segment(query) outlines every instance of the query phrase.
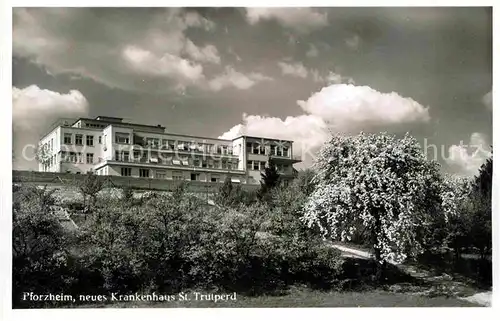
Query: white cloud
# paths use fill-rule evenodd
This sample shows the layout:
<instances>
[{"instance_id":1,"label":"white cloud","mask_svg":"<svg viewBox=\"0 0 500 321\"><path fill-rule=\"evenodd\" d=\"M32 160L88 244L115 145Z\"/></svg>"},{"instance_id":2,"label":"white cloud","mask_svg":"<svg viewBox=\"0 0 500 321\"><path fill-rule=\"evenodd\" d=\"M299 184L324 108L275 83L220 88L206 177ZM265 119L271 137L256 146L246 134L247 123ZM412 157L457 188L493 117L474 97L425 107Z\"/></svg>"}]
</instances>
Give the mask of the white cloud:
<instances>
[{"instance_id":1,"label":"white cloud","mask_svg":"<svg viewBox=\"0 0 500 321\"><path fill-rule=\"evenodd\" d=\"M292 63L278 62L278 66L280 67L283 74L286 75L291 75L296 77L305 78L308 76L308 71L304 66L302 63Z\"/></svg>"},{"instance_id":2,"label":"white cloud","mask_svg":"<svg viewBox=\"0 0 500 321\"><path fill-rule=\"evenodd\" d=\"M327 13L320 13L310 8L269 8L246 8L246 15L247 19L250 24L255 24L262 20L275 20L285 27L290 28L302 33L306 33L315 29L319 29L328 25Z\"/></svg>"},{"instance_id":3,"label":"white cloud","mask_svg":"<svg viewBox=\"0 0 500 321\"><path fill-rule=\"evenodd\" d=\"M215 23L201 16L195 12L188 12L184 14L183 19L184 22L186 27L199 27L203 28L207 31L213 30L215 27Z\"/></svg>"},{"instance_id":4,"label":"white cloud","mask_svg":"<svg viewBox=\"0 0 500 321\"><path fill-rule=\"evenodd\" d=\"M320 91L315 93L306 101L297 101L300 107L306 112L320 117L334 125L336 129L343 130L368 125L385 125L415 122L427 122L430 118L427 108L410 98L405 98L394 92L390 93L381 93L367 86L358 86L343 84L335 84L324 88Z\"/></svg>"},{"instance_id":5,"label":"white cloud","mask_svg":"<svg viewBox=\"0 0 500 321\"><path fill-rule=\"evenodd\" d=\"M243 115L242 123L234 126L218 138L231 139L240 135L261 136L294 141L293 148L294 155L302 157L301 167L313 163L314 155L321 146L329 137L329 132L327 124L319 117L312 115L289 116L284 119L274 117L270 117L255 115Z\"/></svg>"},{"instance_id":6,"label":"white cloud","mask_svg":"<svg viewBox=\"0 0 500 321\"><path fill-rule=\"evenodd\" d=\"M488 144L485 134L474 132L476 133L471 134L470 140L468 144L464 144L461 141L459 145L453 145L449 147L449 156L445 160L446 162L457 170L459 174L466 176L472 176L477 175L480 167L491 155L490 144Z\"/></svg>"},{"instance_id":7,"label":"white cloud","mask_svg":"<svg viewBox=\"0 0 500 321\"><path fill-rule=\"evenodd\" d=\"M67 94L63 94L40 88L34 84L23 89L12 87L12 95L13 107L12 114L14 127L20 128L24 130L28 130L35 127L42 127L46 119L51 119L59 115L69 115L68 117L76 115L82 115L86 113L88 109L88 103L85 97L77 90L70 90Z\"/></svg>"},{"instance_id":8,"label":"white cloud","mask_svg":"<svg viewBox=\"0 0 500 321\"><path fill-rule=\"evenodd\" d=\"M279 139L294 140L294 154L301 156L303 161L300 166L309 166L314 160L314 155L328 138L331 130L354 131L361 130L363 125L390 125L405 122L424 122L429 120L428 110L410 98L403 98L395 93L385 94L376 91L368 87L358 87L350 85L331 85L314 94L306 101L296 102L306 111L303 115L287 117L283 120L279 118L254 115L243 115L242 123L234 126L220 136L224 138L232 138L242 134L247 135L270 137L275 137Z\"/></svg>"},{"instance_id":9,"label":"white cloud","mask_svg":"<svg viewBox=\"0 0 500 321\"><path fill-rule=\"evenodd\" d=\"M341 84L343 79L342 75L339 74L334 72L329 72L329 73L326 77L326 81L328 85L337 84Z\"/></svg>"},{"instance_id":10,"label":"white cloud","mask_svg":"<svg viewBox=\"0 0 500 321\"><path fill-rule=\"evenodd\" d=\"M34 147L37 143L41 135L47 131L52 123L63 115L68 118L88 115L88 102L81 92L77 90L71 90L67 93L60 93L38 88L35 84L22 89L15 87L12 88L12 100L13 106L12 110L13 132L13 155L14 160L13 167L17 169L37 169L36 165L32 160L34 156Z\"/></svg>"},{"instance_id":11,"label":"white cloud","mask_svg":"<svg viewBox=\"0 0 500 321\"><path fill-rule=\"evenodd\" d=\"M208 62L216 64L220 64L221 60L220 56L219 56L217 48L213 45L207 45L201 49L194 44L191 40L187 39L186 43L185 48L186 53L193 59L202 62Z\"/></svg>"},{"instance_id":12,"label":"white cloud","mask_svg":"<svg viewBox=\"0 0 500 321\"><path fill-rule=\"evenodd\" d=\"M482 100L483 104L489 109L492 110L493 106L493 104L492 91L489 92L483 96Z\"/></svg>"},{"instance_id":13,"label":"white cloud","mask_svg":"<svg viewBox=\"0 0 500 321\"><path fill-rule=\"evenodd\" d=\"M348 47L353 50L357 50L359 47L361 43L361 39L358 35L354 35L351 37L346 39L345 42Z\"/></svg>"},{"instance_id":14,"label":"white cloud","mask_svg":"<svg viewBox=\"0 0 500 321\"><path fill-rule=\"evenodd\" d=\"M171 54L166 53L161 57L156 56L155 54L147 50L133 46L126 46L122 52L122 57L128 62L130 67L139 73L156 76L169 76L177 79L182 82L185 81L195 81L203 78L203 67L190 61Z\"/></svg>"},{"instance_id":15,"label":"white cloud","mask_svg":"<svg viewBox=\"0 0 500 321\"><path fill-rule=\"evenodd\" d=\"M216 46L197 47L185 34L190 27L209 31L216 27L214 23L194 12L188 12L179 8L159 9L150 13L147 19L137 19L135 15L122 14L118 20L118 14L96 18L95 14L85 8L14 8L13 13L13 52L14 56L27 58L36 63L45 67L47 71L55 75L65 73L82 76L114 88L143 91L174 88L178 86L199 85L196 81L204 79L202 63L221 63ZM84 24L88 29L83 37L82 28L73 28ZM99 28L107 31L100 33Z\"/></svg>"},{"instance_id":16,"label":"white cloud","mask_svg":"<svg viewBox=\"0 0 500 321\"><path fill-rule=\"evenodd\" d=\"M272 78L266 76L260 73L256 73L254 72L247 74L242 73L237 71L232 67L229 66L225 68L225 72L217 76L209 81L208 84L209 89L213 91L219 91L225 88L234 87L241 90L245 90L250 88L259 82L272 80Z\"/></svg>"},{"instance_id":17,"label":"white cloud","mask_svg":"<svg viewBox=\"0 0 500 321\"><path fill-rule=\"evenodd\" d=\"M315 45L314 44L310 44L309 50L306 52L306 56L310 58L317 57L319 55L319 51Z\"/></svg>"}]
</instances>

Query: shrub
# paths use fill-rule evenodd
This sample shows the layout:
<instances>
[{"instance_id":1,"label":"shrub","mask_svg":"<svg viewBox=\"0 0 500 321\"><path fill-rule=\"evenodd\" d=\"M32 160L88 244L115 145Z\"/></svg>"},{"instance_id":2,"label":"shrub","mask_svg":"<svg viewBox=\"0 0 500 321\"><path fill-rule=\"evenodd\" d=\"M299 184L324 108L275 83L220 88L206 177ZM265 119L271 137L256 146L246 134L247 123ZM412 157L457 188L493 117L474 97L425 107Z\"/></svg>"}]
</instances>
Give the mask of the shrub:
<instances>
[{"instance_id":1,"label":"shrub","mask_svg":"<svg viewBox=\"0 0 500 321\"><path fill-rule=\"evenodd\" d=\"M256 294L273 291L285 286L300 283L323 287L333 287L340 274L340 256L336 250L325 248L317 235L313 238L307 234L298 218L301 202L289 202L294 195L281 190L271 205L259 202L253 204L230 207L210 206L203 200L188 194L181 186L172 193L168 194L151 193L143 198L142 203L134 206L115 198L98 198L93 213L78 231L76 242L63 243L60 232L54 224L54 235L48 253L57 253L63 247L65 255L62 268L49 260L50 255L45 258L47 274L58 272L64 283L54 283L53 292L82 293L110 292L129 293L145 291L177 292L193 288L219 289ZM23 275L31 273L38 277L33 266L28 266ZM24 200L16 206L25 209L33 207ZM36 286L40 289L45 285L39 282L42 278L33 278ZM282 220L278 220L278 215L288 215ZM50 203L50 197L44 197L46 203Z\"/></svg>"},{"instance_id":2,"label":"shrub","mask_svg":"<svg viewBox=\"0 0 500 321\"><path fill-rule=\"evenodd\" d=\"M13 195L13 212L12 231L13 241L12 245L13 273L13 307L22 307L39 306L37 302L22 301L22 292L47 293L61 291L67 288L69 278L67 266L68 256L67 249L70 239L63 229L52 209L54 202L53 194L55 190L49 191L45 188L39 188L35 186L23 185Z\"/></svg>"}]
</instances>

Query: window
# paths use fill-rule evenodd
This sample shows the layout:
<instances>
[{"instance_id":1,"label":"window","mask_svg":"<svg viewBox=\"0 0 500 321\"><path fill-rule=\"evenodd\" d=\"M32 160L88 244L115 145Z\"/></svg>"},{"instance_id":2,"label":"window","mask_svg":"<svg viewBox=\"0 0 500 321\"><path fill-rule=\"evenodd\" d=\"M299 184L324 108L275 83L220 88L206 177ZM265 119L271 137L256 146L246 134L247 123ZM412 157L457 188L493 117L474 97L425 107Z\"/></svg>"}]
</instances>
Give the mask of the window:
<instances>
[{"instance_id":1,"label":"window","mask_svg":"<svg viewBox=\"0 0 500 321\"><path fill-rule=\"evenodd\" d=\"M160 143L160 140L157 138L147 137L146 140L146 146L157 147L159 147Z\"/></svg>"},{"instance_id":2,"label":"window","mask_svg":"<svg viewBox=\"0 0 500 321\"><path fill-rule=\"evenodd\" d=\"M164 171L157 170L156 173L156 178L161 179L165 179L166 177L166 172Z\"/></svg>"},{"instance_id":3,"label":"window","mask_svg":"<svg viewBox=\"0 0 500 321\"><path fill-rule=\"evenodd\" d=\"M208 162L208 168L214 168L214 161L211 159L209 159Z\"/></svg>"},{"instance_id":4,"label":"window","mask_svg":"<svg viewBox=\"0 0 500 321\"><path fill-rule=\"evenodd\" d=\"M182 180L184 179L183 176L182 172L173 172L172 175L172 179L175 180Z\"/></svg>"},{"instance_id":5,"label":"window","mask_svg":"<svg viewBox=\"0 0 500 321\"><path fill-rule=\"evenodd\" d=\"M115 160L118 161L120 160L120 152L119 151L115 151Z\"/></svg>"},{"instance_id":6,"label":"window","mask_svg":"<svg viewBox=\"0 0 500 321\"><path fill-rule=\"evenodd\" d=\"M252 148L252 143L247 142L246 144L246 148L249 152Z\"/></svg>"},{"instance_id":7,"label":"window","mask_svg":"<svg viewBox=\"0 0 500 321\"><path fill-rule=\"evenodd\" d=\"M199 174L197 173L191 173L191 181L195 181L199 180Z\"/></svg>"},{"instance_id":8,"label":"window","mask_svg":"<svg viewBox=\"0 0 500 321\"><path fill-rule=\"evenodd\" d=\"M253 168L253 162L252 161L248 161L247 164L247 169L252 170Z\"/></svg>"},{"instance_id":9,"label":"window","mask_svg":"<svg viewBox=\"0 0 500 321\"><path fill-rule=\"evenodd\" d=\"M202 166L201 165L201 161L198 159L194 159L193 162L193 166L198 167Z\"/></svg>"},{"instance_id":10,"label":"window","mask_svg":"<svg viewBox=\"0 0 500 321\"><path fill-rule=\"evenodd\" d=\"M253 169L255 170L259 170L259 162L255 161L254 163L253 161Z\"/></svg>"},{"instance_id":11,"label":"window","mask_svg":"<svg viewBox=\"0 0 500 321\"><path fill-rule=\"evenodd\" d=\"M207 168L207 160L202 160L202 168Z\"/></svg>"},{"instance_id":12,"label":"window","mask_svg":"<svg viewBox=\"0 0 500 321\"><path fill-rule=\"evenodd\" d=\"M98 136L98 143L101 144L102 144L102 136Z\"/></svg>"},{"instance_id":13,"label":"window","mask_svg":"<svg viewBox=\"0 0 500 321\"><path fill-rule=\"evenodd\" d=\"M265 146L263 145L261 145L259 151L260 149L260 154L263 155L265 155Z\"/></svg>"},{"instance_id":14,"label":"window","mask_svg":"<svg viewBox=\"0 0 500 321\"><path fill-rule=\"evenodd\" d=\"M87 135L86 138L86 145L90 146L94 146L94 136L92 135Z\"/></svg>"},{"instance_id":15,"label":"window","mask_svg":"<svg viewBox=\"0 0 500 321\"><path fill-rule=\"evenodd\" d=\"M213 175L211 175L211 182L219 182L220 178L219 180L219 176Z\"/></svg>"},{"instance_id":16,"label":"window","mask_svg":"<svg viewBox=\"0 0 500 321\"><path fill-rule=\"evenodd\" d=\"M69 152L69 160L67 161L74 163L76 162L76 153L74 152Z\"/></svg>"},{"instance_id":17,"label":"window","mask_svg":"<svg viewBox=\"0 0 500 321\"><path fill-rule=\"evenodd\" d=\"M214 168L218 169L221 168L221 162L217 160L214 160Z\"/></svg>"},{"instance_id":18,"label":"window","mask_svg":"<svg viewBox=\"0 0 500 321\"><path fill-rule=\"evenodd\" d=\"M227 161L226 160L222 160L221 163L221 165L222 169L226 169L227 167Z\"/></svg>"},{"instance_id":19,"label":"window","mask_svg":"<svg viewBox=\"0 0 500 321\"><path fill-rule=\"evenodd\" d=\"M253 146L252 153L255 154L259 154L259 151L260 149L257 144L254 144Z\"/></svg>"},{"instance_id":20,"label":"window","mask_svg":"<svg viewBox=\"0 0 500 321\"><path fill-rule=\"evenodd\" d=\"M288 151L289 151L288 147L284 147L283 150L283 155L284 157L288 157Z\"/></svg>"},{"instance_id":21,"label":"window","mask_svg":"<svg viewBox=\"0 0 500 321\"><path fill-rule=\"evenodd\" d=\"M80 152L78 152L77 155L77 162L79 163L83 163L83 154Z\"/></svg>"},{"instance_id":22,"label":"window","mask_svg":"<svg viewBox=\"0 0 500 321\"><path fill-rule=\"evenodd\" d=\"M266 166L266 162L260 162L260 170L263 171L264 170Z\"/></svg>"},{"instance_id":23,"label":"window","mask_svg":"<svg viewBox=\"0 0 500 321\"><path fill-rule=\"evenodd\" d=\"M70 133L65 133L64 136L64 144L72 144L72 134Z\"/></svg>"},{"instance_id":24,"label":"window","mask_svg":"<svg viewBox=\"0 0 500 321\"><path fill-rule=\"evenodd\" d=\"M121 133L117 132L115 135L115 143L124 144L128 144L130 143L129 134L127 133Z\"/></svg>"},{"instance_id":25,"label":"window","mask_svg":"<svg viewBox=\"0 0 500 321\"><path fill-rule=\"evenodd\" d=\"M131 176L131 170L133 169L126 167L122 167L121 170L121 176Z\"/></svg>"},{"instance_id":26,"label":"window","mask_svg":"<svg viewBox=\"0 0 500 321\"><path fill-rule=\"evenodd\" d=\"M129 153L130 155L129 151L124 151L123 154L123 161L128 162L129 162Z\"/></svg>"},{"instance_id":27,"label":"window","mask_svg":"<svg viewBox=\"0 0 500 321\"><path fill-rule=\"evenodd\" d=\"M139 172L139 176L142 177L148 177L150 176L150 172L149 169L140 169Z\"/></svg>"},{"instance_id":28,"label":"window","mask_svg":"<svg viewBox=\"0 0 500 321\"><path fill-rule=\"evenodd\" d=\"M89 164L93 164L94 160L94 154L92 153L87 153L86 156L86 162Z\"/></svg>"},{"instance_id":29,"label":"window","mask_svg":"<svg viewBox=\"0 0 500 321\"><path fill-rule=\"evenodd\" d=\"M78 145L83 145L83 135L81 134L75 134L75 144Z\"/></svg>"}]
</instances>

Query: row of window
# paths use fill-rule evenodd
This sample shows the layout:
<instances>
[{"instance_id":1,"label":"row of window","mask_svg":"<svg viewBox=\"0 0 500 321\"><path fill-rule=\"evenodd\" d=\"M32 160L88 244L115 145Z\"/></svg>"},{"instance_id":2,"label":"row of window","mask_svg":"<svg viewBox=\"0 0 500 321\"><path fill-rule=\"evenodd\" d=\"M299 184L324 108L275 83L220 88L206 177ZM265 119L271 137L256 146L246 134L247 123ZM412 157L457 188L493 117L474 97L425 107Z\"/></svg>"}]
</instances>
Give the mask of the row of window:
<instances>
[{"instance_id":1,"label":"row of window","mask_svg":"<svg viewBox=\"0 0 500 321\"><path fill-rule=\"evenodd\" d=\"M168 150L191 151L210 154L214 153L226 155L233 155L233 150L232 146L201 143L195 142L175 140L163 139L148 137L143 137L143 143L137 142L140 145L147 147L151 147L164 149ZM128 134L124 133L117 133L115 137L115 142L125 144L129 144Z\"/></svg>"},{"instance_id":2,"label":"row of window","mask_svg":"<svg viewBox=\"0 0 500 321\"><path fill-rule=\"evenodd\" d=\"M253 160L255 161L247 161L247 170L256 170L263 171L266 167L267 163L264 161L257 161ZM288 170L289 166L290 165L284 164L277 164L275 165L278 171L279 172L283 172Z\"/></svg>"},{"instance_id":3,"label":"row of window","mask_svg":"<svg viewBox=\"0 0 500 321\"><path fill-rule=\"evenodd\" d=\"M107 127L107 125L99 124L87 123L86 122L85 127L90 128L97 128L101 129Z\"/></svg>"},{"instance_id":4,"label":"row of window","mask_svg":"<svg viewBox=\"0 0 500 321\"><path fill-rule=\"evenodd\" d=\"M83 163L83 153L79 152L69 152L61 151L61 161L63 161L73 163ZM86 153L86 157L85 159L87 164L93 164L94 162L94 154L92 153Z\"/></svg>"},{"instance_id":5,"label":"row of window","mask_svg":"<svg viewBox=\"0 0 500 321\"><path fill-rule=\"evenodd\" d=\"M225 169L238 169L238 159L230 160L220 160L195 158L181 159L174 159L166 154L150 153L143 151L142 154L138 151L134 151L132 159L129 151L115 151L115 161L132 162L155 163L169 165L174 165L198 167L202 168Z\"/></svg>"},{"instance_id":6,"label":"row of window","mask_svg":"<svg viewBox=\"0 0 500 321\"><path fill-rule=\"evenodd\" d=\"M53 139L51 139L44 144L42 146L43 151L45 152L49 151L52 152L53 150Z\"/></svg>"},{"instance_id":7,"label":"row of window","mask_svg":"<svg viewBox=\"0 0 500 321\"><path fill-rule=\"evenodd\" d=\"M139 169L139 177L148 178L152 175L150 169ZM121 176L132 176L132 168L126 167L121 167ZM182 172L175 172L175 170L172 174L172 180L185 180L184 176ZM155 178L162 179L167 179L166 171L156 170L155 174ZM190 180L195 181L200 181L200 173L190 173ZM219 176L211 175L209 180L212 182L219 182L220 180Z\"/></svg>"},{"instance_id":8,"label":"row of window","mask_svg":"<svg viewBox=\"0 0 500 321\"><path fill-rule=\"evenodd\" d=\"M260 143L255 143L247 142L246 147L247 151L252 154L267 155L275 156L288 157L289 155L289 148L285 146L272 145L266 146Z\"/></svg>"},{"instance_id":9,"label":"row of window","mask_svg":"<svg viewBox=\"0 0 500 321\"><path fill-rule=\"evenodd\" d=\"M63 143L66 144L72 144L73 140L73 134L71 133L65 133ZM85 135L85 141L87 146L94 146L94 135ZM75 141L74 139L75 145L83 145L83 134L75 134ZM98 141L100 145L102 142L102 137L98 135Z\"/></svg>"},{"instance_id":10,"label":"row of window","mask_svg":"<svg viewBox=\"0 0 500 321\"><path fill-rule=\"evenodd\" d=\"M43 169L43 171L48 171L52 166L56 165L56 155L52 155L42 163Z\"/></svg>"}]
</instances>

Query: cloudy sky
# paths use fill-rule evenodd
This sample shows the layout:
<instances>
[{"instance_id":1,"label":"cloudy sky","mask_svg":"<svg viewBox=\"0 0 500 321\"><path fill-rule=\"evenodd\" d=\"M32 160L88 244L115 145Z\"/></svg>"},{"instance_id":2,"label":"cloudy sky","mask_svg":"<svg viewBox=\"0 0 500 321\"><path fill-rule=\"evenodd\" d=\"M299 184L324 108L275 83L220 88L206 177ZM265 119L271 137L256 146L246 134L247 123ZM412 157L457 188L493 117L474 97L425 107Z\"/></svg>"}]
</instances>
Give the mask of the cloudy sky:
<instances>
[{"instance_id":1,"label":"cloudy sky","mask_svg":"<svg viewBox=\"0 0 500 321\"><path fill-rule=\"evenodd\" d=\"M191 8L187 9L133 8L13 9L13 148L15 169L33 169L36 164L22 158L23 145L35 143L52 122L62 117L93 117L100 115L123 117L127 121L166 126L169 132L229 138L239 134L255 135L295 140L295 152L306 160L301 166L311 165L314 153L332 132L346 133L387 131L398 135L408 131L429 147L426 153L435 154L444 171L473 176L484 159L492 141L492 14L489 8L360 8ZM483 151L460 145L483 145Z\"/></svg>"}]
</instances>

